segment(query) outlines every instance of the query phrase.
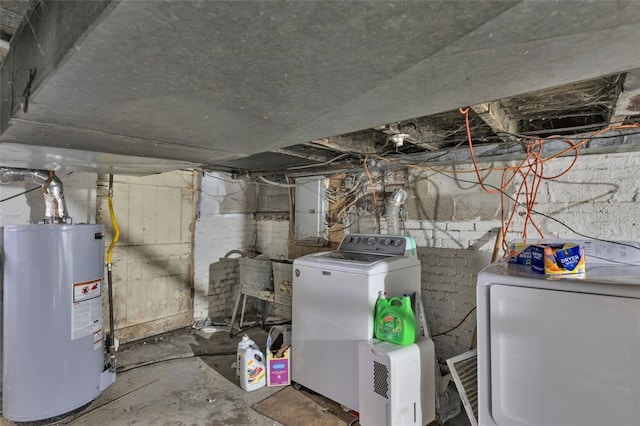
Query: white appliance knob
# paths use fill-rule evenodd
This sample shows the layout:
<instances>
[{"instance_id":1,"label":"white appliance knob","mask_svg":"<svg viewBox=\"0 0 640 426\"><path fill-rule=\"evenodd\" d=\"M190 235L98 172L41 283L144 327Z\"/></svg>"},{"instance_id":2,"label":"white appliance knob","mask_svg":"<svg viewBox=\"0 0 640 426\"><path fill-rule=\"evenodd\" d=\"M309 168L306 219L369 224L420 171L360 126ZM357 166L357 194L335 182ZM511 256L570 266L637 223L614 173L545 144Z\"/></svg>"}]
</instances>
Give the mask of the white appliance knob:
<instances>
[{"instance_id":1,"label":"white appliance knob","mask_svg":"<svg viewBox=\"0 0 640 426\"><path fill-rule=\"evenodd\" d=\"M354 241L355 243L359 243L361 239L360 237L355 237Z\"/></svg>"},{"instance_id":2,"label":"white appliance knob","mask_svg":"<svg viewBox=\"0 0 640 426\"><path fill-rule=\"evenodd\" d=\"M376 243L376 239L373 237L369 237L367 240L367 244L370 245L374 245Z\"/></svg>"},{"instance_id":3,"label":"white appliance knob","mask_svg":"<svg viewBox=\"0 0 640 426\"><path fill-rule=\"evenodd\" d=\"M402 240L400 239L396 239L398 240L395 240L394 244L395 246L399 246L402 245Z\"/></svg>"},{"instance_id":4,"label":"white appliance knob","mask_svg":"<svg viewBox=\"0 0 640 426\"><path fill-rule=\"evenodd\" d=\"M392 240L387 238L387 239L384 240L384 245L388 245L387 246L392 244Z\"/></svg>"},{"instance_id":5,"label":"white appliance knob","mask_svg":"<svg viewBox=\"0 0 640 426\"><path fill-rule=\"evenodd\" d=\"M348 236L345 238L345 242L348 243L350 243L352 241L352 237Z\"/></svg>"}]
</instances>

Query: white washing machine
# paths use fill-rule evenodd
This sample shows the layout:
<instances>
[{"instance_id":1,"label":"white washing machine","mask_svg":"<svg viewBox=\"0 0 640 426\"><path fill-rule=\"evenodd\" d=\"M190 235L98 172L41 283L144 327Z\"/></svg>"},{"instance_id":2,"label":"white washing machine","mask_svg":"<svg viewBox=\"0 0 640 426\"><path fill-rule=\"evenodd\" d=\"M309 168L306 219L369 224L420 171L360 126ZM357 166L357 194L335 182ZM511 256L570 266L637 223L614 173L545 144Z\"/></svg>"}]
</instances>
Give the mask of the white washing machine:
<instances>
[{"instance_id":1,"label":"white washing machine","mask_svg":"<svg viewBox=\"0 0 640 426\"><path fill-rule=\"evenodd\" d=\"M409 294L420 297L421 271L414 240L408 236L350 234L344 238L336 251L317 253L295 259L293 265L292 332L292 381L358 412L359 397L358 392L358 342L373 338L374 320L374 310L379 291L386 290L389 298Z\"/></svg>"}]
</instances>

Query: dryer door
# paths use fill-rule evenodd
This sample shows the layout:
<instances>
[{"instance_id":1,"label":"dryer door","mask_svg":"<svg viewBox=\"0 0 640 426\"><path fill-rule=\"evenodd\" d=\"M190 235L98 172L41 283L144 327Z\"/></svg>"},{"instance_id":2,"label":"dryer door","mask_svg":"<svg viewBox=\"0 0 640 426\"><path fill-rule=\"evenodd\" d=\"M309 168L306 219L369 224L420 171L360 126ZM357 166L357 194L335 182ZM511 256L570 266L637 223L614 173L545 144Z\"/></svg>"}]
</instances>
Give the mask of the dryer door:
<instances>
[{"instance_id":1,"label":"dryer door","mask_svg":"<svg viewBox=\"0 0 640 426\"><path fill-rule=\"evenodd\" d=\"M516 425L636 425L640 414L640 299L618 297L502 285L491 285L489 293L489 335L490 376L490 411L492 419L480 418L480 424Z\"/></svg>"}]
</instances>

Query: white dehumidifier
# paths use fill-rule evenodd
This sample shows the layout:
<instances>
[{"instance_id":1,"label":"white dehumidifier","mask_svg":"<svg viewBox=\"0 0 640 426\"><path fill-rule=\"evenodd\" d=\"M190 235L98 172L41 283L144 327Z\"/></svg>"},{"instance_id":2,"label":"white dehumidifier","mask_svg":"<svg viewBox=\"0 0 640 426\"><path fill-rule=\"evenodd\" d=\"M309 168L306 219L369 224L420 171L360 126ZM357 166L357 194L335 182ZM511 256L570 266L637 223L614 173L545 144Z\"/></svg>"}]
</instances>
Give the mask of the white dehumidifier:
<instances>
[{"instance_id":1,"label":"white dehumidifier","mask_svg":"<svg viewBox=\"0 0 640 426\"><path fill-rule=\"evenodd\" d=\"M408 425L423 426L435 420L435 353L433 340L425 339L410 345L402 346L374 339L359 343L359 421L362 426L389 426Z\"/></svg>"}]
</instances>

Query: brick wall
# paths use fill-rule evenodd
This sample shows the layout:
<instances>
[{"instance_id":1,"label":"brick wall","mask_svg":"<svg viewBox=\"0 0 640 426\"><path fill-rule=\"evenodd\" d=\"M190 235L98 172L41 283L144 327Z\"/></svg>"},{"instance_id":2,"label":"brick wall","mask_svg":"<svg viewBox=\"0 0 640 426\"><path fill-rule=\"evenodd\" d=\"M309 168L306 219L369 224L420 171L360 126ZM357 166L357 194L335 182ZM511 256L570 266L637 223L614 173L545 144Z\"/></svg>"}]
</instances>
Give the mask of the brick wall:
<instances>
[{"instance_id":1,"label":"brick wall","mask_svg":"<svg viewBox=\"0 0 640 426\"><path fill-rule=\"evenodd\" d=\"M418 254L422 269L422 295L428 327L432 336L446 331L456 326L475 307L475 291L477 271L490 263L491 253L483 251L440 248L418 248ZM469 349L475 324L475 312L473 312L461 326L452 332L434 337L437 355L440 360L444 360Z\"/></svg>"},{"instance_id":2,"label":"brick wall","mask_svg":"<svg viewBox=\"0 0 640 426\"><path fill-rule=\"evenodd\" d=\"M254 248L274 259L287 259L288 253L287 247L289 230L288 214L289 202L286 188L258 185L252 182L233 181L230 176L222 173L211 173L202 177L198 219L195 226L194 319L231 315L238 285L238 270L232 273L229 269L232 263L222 259L233 250L242 251ZM248 310L254 307L254 303L248 301ZM237 258L240 254L232 253L228 257ZM276 307L273 314L279 313Z\"/></svg>"},{"instance_id":3,"label":"brick wall","mask_svg":"<svg viewBox=\"0 0 640 426\"><path fill-rule=\"evenodd\" d=\"M239 258L221 258L216 262L210 264L209 277L209 284L208 291L206 296L208 304L208 316L212 318L217 317L226 317L230 315L236 299L239 275Z\"/></svg>"},{"instance_id":4,"label":"brick wall","mask_svg":"<svg viewBox=\"0 0 640 426\"><path fill-rule=\"evenodd\" d=\"M256 225L252 214L226 214L207 217L202 215L196 223L195 243L194 252L195 259L194 282L194 316L196 320L218 315L226 309L230 310L228 301L224 297L219 299L216 295L232 291L237 284L229 281L212 277L211 273L218 273L217 269L210 268L227 254L236 250L241 252L252 247L255 236ZM239 257L238 253L232 253L228 257ZM212 281L217 287L212 288Z\"/></svg>"},{"instance_id":5,"label":"brick wall","mask_svg":"<svg viewBox=\"0 0 640 426\"><path fill-rule=\"evenodd\" d=\"M455 326L475 305L475 288L477 272L489 263L500 224L500 199L498 195L484 193L479 186L453 180L437 173L413 171L410 176L409 195L405 208L407 233L415 238L422 267L422 295L428 323L433 335ZM640 215L640 153L626 153L581 157L570 172L558 179L545 181L541 185L535 209L557 220L534 214L536 222L548 238L585 238L572 231L591 237L640 241L640 230L637 219ZM475 311L456 331L435 338L437 356L441 360L469 350L475 322ZM545 163L545 174L552 176L566 169L573 158L565 157ZM521 237L523 221L523 209L516 215L510 232L504 237L508 240ZM458 166L452 176L471 181L476 179L471 166ZM496 172L486 172L487 183L499 185ZM517 179L507 191L512 196L519 183ZM479 167L502 167L505 163L491 163ZM528 237L538 237L530 228ZM571 230L557 222L567 223Z\"/></svg>"},{"instance_id":6,"label":"brick wall","mask_svg":"<svg viewBox=\"0 0 640 426\"><path fill-rule=\"evenodd\" d=\"M201 176L198 209L196 216L194 242L194 319L198 320L214 316L231 309L228 295L236 284L228 279L228 275L218 262L233 250L243 251L250 248L254 244L256 228L253 213L256 207L256 193L254 185L232 180L230 176L222 173L212 173ZM232 257L239 257L233 253ZM218 272L223 275L218 277Z\"/></svg>"},{"instance_id":7,"label":"brick wall","mask_svg":"<svg viewBox=\"0 0 640 426\"><path fill-rule=\"evenodd\" d=\"M625 239L640 240L640 232L636 218L640 217L640 181L640 153L625 153L623 154L610 154L588 157L581 157L568 174L552 181L544 181L540 190L536 209L568 225L580 233L606 239ZM563 237L574 233L554 220L537 216L537 223L545 230L548 237ZM569 159L560 159L545 165L545 173L551 175L559 173L567 167Z\"/></svg>"}]
</instances>

